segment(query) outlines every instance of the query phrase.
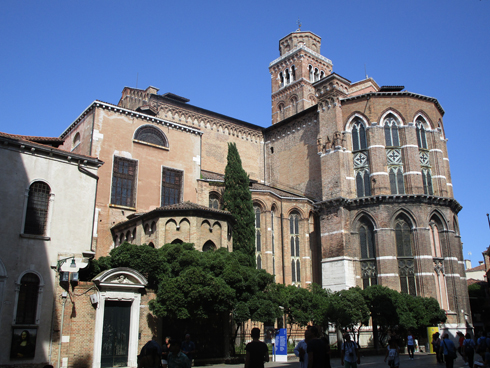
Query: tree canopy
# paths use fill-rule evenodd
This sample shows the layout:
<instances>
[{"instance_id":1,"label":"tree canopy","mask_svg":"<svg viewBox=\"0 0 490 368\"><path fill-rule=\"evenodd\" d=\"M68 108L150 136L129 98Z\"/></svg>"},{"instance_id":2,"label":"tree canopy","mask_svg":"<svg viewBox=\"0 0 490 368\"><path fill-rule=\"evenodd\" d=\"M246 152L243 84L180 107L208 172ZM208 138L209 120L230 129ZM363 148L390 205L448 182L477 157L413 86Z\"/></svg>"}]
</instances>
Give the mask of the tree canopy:
<instances>
[{"instance_id":1,"label":"tree canopy","mask_svg":"<svg viewBox=\"0 0 490 368\"><path fill-rule=\"evenodd\" d=\"M228 143L227 165L225 169L224 183L225 187L223 194L223 200L224 208L234 216L235 222L233 226L233 250L243 253L246 257L245 260L247 265L255 267L255 228L254 224L255 218L251 194L249 187L249 178L242 166L242 163L235 143Z\"/></svg>"}]
</instances>

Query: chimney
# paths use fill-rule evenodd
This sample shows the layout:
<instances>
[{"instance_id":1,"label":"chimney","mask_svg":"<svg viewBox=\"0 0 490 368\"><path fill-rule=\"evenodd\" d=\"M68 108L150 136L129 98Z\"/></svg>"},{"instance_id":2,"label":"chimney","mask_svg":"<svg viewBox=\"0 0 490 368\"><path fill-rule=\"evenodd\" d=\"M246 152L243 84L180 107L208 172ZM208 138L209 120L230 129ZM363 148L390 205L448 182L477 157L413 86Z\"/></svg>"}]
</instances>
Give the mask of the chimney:
<instances>
[{"instance_id":1,"label":"chimney","mask_svg":"<svg viewBox=\"0 0 490 368\"><path fill-rule=\"evenodd\" d=\"M471 260L466 259L465 261L464 259L465 268L466 270L471 268Z\"/></svg>"},{"instance_id":2,"label":"chimney","mask_svg":"<svg viewBox=\"0 0 490 368\"><path fill-rule=\"evenodd\" d=\"M483 265L483 261L479 261L479 265Z\"/></svg>"}]
</instances>

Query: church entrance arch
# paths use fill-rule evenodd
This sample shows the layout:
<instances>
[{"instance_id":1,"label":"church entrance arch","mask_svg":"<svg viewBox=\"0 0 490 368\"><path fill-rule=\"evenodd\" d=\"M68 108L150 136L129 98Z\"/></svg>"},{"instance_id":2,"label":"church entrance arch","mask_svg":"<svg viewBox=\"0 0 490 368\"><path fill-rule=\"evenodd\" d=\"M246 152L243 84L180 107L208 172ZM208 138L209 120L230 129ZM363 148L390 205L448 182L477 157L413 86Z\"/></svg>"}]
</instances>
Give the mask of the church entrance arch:
<instances>
[{"instance_id":1,"label":"church entrance arch","mask_svg":"<svg viewBox=\"0 0 490 368\"><path fill-rule=\"evenodd\" d=\"M105 271L92 280L98 287L99 291L92 300L94 304L97 303L95 327L93 368L116 367L137 367L138 339L141 296L140 292L147 284L147 280L138 272L129 268L122 267Z\"/></svg>"}]
</instances>

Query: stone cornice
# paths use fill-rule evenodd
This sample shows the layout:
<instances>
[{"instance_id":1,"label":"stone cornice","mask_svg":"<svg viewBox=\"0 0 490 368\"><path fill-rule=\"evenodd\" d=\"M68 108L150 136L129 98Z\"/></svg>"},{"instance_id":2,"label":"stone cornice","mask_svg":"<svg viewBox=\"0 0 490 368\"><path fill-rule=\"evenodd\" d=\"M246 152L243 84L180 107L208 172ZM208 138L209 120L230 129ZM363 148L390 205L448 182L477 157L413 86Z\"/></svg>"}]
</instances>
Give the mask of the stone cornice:
<instances>
[{"instance_id":1,"label":"stone cornice","mask_svg":"<svg viewBox=\"0 0 490 368\"><path fill-rule=\"evenodd\" d=\"M271 68L285 59L289 58L302 50L310 54L314 57L319 59L323 61L331 66L333 66L333 65L332 61L318 53L310 49L304 45L301 45L296 48L286 53L273 61L269 64L269 68Z\"/></svg>"},{"instance_id":2,"label":"stone cornice","mask_svg":"<svg viewBox=\"0 0 490 368\"><path fill-rule=\"evenodd\" d=\"M105 109L121 114L127 115L158 124L168 126L174 129L185 131L195 134L201 135L204 133L198 129L194 128L184 125L172 122L149 115L141 113L135 111L111 104L97 100L93 101L77 118L60 136L60 138L64 138L68 135L70 131L74 129L83 118L95 108L99 107Z\"/></svg>"},{"instance_id":3,"label":"stone cornice","mask_svg":"<svg viewBox=\"0 0 490 368\"><path fill-rule=\"evenodd\" d=\"M351 97L342 98L340 102L348 102L353 101L359 99L368 99L372 97L411 97L432 102L433 102L440 113L444 115L445 111L444 110L436 98L410 92L405 91L403 92L372 92Z\"/></svg>"},{"instance_id":4,"label":"stone cornice","mask_svg":"<svg viewBox=\"0 0 490 368\"><path fill-rule=\"evenodd\" d=\"M378 196L371 196L351 199L340 197L315 203L315 208L320 211L322 208L343 207L351 210L368 206L384 204L420 204L442 206L451 208L457 215L461 211L462 207L454 198L443 197L424 195L380 195Z\"/></svg>"}]
</instances>

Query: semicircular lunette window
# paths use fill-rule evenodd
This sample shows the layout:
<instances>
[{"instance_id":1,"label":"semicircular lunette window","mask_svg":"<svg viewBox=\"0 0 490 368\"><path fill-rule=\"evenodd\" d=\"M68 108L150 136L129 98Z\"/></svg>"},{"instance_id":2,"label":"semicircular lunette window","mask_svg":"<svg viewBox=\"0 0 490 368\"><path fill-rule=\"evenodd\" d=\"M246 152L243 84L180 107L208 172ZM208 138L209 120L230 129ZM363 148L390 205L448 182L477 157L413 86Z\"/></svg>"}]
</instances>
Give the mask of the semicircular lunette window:
<instances>
[{"instance_id":1,"label":"semicircular lunette window","mask_svg":"<svg viewBox=\"0 0 490 368\"><path fill-rule=\"evenodd\" d=\"M143 126L138 129L135 133L134 139L143 142L163 147L168 148L168 141L164 133L160 130L154 127L150 126Z\"/></svg>"}]
</instances>

